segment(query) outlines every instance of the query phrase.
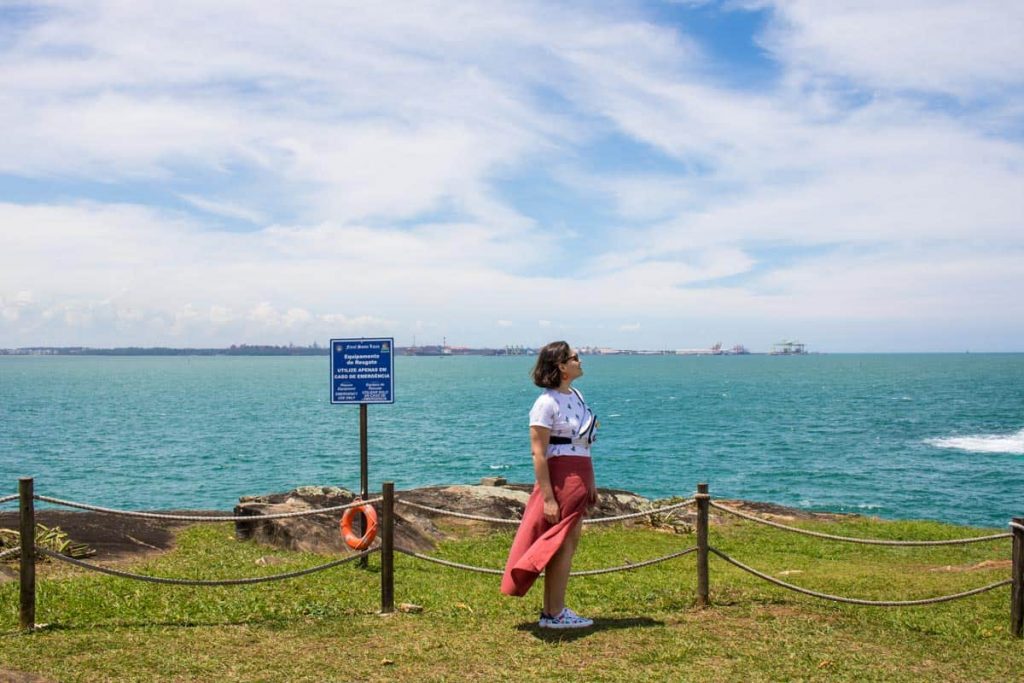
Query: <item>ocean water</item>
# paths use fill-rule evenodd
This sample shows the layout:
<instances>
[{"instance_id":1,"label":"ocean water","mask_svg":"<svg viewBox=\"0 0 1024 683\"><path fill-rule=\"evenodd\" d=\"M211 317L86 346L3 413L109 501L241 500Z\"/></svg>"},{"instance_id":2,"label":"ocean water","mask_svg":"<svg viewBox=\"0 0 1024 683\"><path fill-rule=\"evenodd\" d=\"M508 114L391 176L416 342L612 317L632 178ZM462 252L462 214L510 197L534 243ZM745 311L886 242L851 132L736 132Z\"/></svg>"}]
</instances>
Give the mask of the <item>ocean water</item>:
<instances>
[{"instance_id":1,"label":"ocean water","mask_svg":"<svg viewBox=\"0 0 1024 683\"><path fill-rule=\"evenodd\" d=\"M576 382L602 421L594 453L598 484L656 497L691 494L700 480L708 482L713 496L746 498L817 510L857 512L891 518L929 518L964 524L1001 526L1024 510L1024 354L920 355L813 355L801 357L584 357L585 376ZM358 407L330 405L328 357L0 357L0 496L16 492L19 476L35 476L38 493L110 506L139 509L230 508L239 496L282 491L301 485L335 485L359 489ZM369 477L371 490L390 479L400 488L447 483L475 483L482 477L500 475L512 481L532 481L526 416L538 390L528 380L532 357L398 357L394 405L369 405Z\"/></svg>"}]
</instances>

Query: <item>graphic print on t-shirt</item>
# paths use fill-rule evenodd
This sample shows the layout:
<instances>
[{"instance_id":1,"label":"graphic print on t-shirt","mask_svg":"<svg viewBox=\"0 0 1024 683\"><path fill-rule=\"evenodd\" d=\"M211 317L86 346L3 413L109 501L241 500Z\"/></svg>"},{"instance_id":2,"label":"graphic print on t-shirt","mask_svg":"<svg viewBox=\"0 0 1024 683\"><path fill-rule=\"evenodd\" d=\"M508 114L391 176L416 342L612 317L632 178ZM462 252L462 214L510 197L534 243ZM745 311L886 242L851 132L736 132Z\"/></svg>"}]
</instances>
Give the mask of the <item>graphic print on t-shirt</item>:
<instances>
[{"instance_id":1,"label":"graphic print on t-shirt","mask_svg":"<svg viewBox=\"0 0 1024 683\"><path fill-rule=\"evenodd\" d=\"M566 394L550 388L538 397L530 413L530 425L547 427L551 432L551 436L573 439L576 443L549 445L547 456L571 455L590 456L589 444L595 440L585 431L581 435L581 428L587 430L593 421L591 412L576 390Z\"/></svg>"}]
</instances>

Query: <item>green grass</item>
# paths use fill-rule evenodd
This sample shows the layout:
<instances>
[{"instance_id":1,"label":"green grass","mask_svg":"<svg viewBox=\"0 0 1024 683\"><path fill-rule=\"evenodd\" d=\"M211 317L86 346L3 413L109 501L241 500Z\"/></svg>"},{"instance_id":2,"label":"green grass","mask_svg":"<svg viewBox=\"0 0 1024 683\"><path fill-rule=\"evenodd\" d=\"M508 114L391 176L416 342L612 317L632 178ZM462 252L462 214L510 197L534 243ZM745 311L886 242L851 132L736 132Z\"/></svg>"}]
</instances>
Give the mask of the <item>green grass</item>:
<instances>
[{"instance_id":1,"label":"green grass","mask_svg":"<svg viewBox=\"0 0 1024 683\"><path fill-rule=\"evenodd\" d=\"M497 577L456 571L397 555L395 601L422 605L423 612L380 616L378 557L365 570L349 565L301 579L250 586L218 588L164 587L101 576L47 563L40 567L37 620L50 626L29 635L17 632L17 582L0 583L0 667L37 673L60 681L152 680L373 681L381 680L454 681L798 680L1019 681L1024 663L1024 642L1009 636L1009 588L941 605L910 608L874 608L839 605L785 592L711 557L712 609L694 609L695 559L692 555L633 572L572 579L569 605L598 621L592 631L549 634L535 629L541 586L523 600L499 595ZM984 561L1009 559L1009 540L938 548L887 548L827 542L746 523L713 527L710 543L745 563L799 585L830 593L873 599L910 599L956 592L1009 577L1008 566L962 571ZM229 524L185 528L172 552L127 565L133 571L167 576L212 578L273 574L325 562L322 556L286 552L234 540ZM585 531L575 568L597 568L655 557L692 545L695 538L643 529L591 527ZM855 521L806 526L845 535L917 539L952 538L992 532L925 522ZM502 566L512 535L498 532L446 543L435 554L449 559L492 567ZM257 565L260 557L281 558L281 564Z\"/></svg>"}]
</instances>

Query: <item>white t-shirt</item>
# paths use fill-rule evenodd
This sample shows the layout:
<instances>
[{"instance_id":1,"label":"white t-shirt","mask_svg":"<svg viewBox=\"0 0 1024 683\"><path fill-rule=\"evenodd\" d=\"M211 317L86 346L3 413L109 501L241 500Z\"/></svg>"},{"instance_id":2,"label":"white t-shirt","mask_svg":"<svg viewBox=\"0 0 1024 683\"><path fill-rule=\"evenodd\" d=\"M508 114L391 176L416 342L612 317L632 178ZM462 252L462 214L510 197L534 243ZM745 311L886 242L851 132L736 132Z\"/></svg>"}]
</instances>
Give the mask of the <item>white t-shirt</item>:
<instances>
[{"instance_id":1,"label":"white t-shirt","mask_svg":"<svg viewBox=\"0 0 1024 683\"><path fill-rule=\"evenodd\" d=\"M548 446L546 457L565 456L590 456L589 442L585 437L581 439L579 434L581 426L592 416L584 401L574 392L564 394L555 389L546 389L536 400L530 412L530 426L539 426L547 428L551 431L551 436L567 437L575 441L571 444L552 444Z\"/></svg>"}]
</instances>

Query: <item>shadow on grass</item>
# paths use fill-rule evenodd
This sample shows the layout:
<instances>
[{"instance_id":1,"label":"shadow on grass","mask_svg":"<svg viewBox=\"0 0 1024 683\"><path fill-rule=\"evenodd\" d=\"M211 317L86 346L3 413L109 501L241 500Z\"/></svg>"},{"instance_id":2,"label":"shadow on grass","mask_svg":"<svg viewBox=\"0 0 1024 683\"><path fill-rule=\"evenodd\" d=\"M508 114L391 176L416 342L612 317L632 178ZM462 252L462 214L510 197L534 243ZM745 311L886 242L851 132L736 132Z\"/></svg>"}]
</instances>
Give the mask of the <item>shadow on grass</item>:
<instances>
[{"instance_id":1,"label":"shadow on grass","mask_svg":"<svg viewBox=\"0 0 1024 683\"><path fill-rule=\"evenodd\" d=\"M554 629L540 628L536 621L523 623L516 627L518 631L531 633L534 637L547 642L561 642L577 640L601 631L631 628L642 628L664 626L664 622L659 621L646 617L636 617L632 618L610 619L595 619L593 626L579 629Z\"/></svg>"}]
</instances>

